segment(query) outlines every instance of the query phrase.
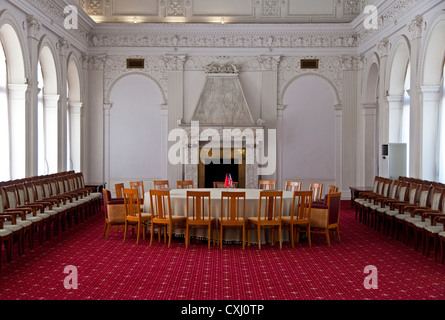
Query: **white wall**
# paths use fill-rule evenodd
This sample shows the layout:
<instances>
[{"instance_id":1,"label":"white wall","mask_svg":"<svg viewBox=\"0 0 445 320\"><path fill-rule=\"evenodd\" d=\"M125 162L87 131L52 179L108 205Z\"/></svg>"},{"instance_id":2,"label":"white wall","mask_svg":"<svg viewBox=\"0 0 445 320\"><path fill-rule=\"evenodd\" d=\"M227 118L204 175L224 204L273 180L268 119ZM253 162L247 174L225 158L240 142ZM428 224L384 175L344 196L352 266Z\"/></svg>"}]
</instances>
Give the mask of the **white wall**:
<instances>
[{"instance_id":1,"label":"white wall","mask_svg":"<svg viewBox=\"0 0 445 320\"><path fill-rule=\"evenodd\" d=\"M298 78L290 85L284 95L283 102L287 106L283 113L283 163L283 183L287 180L301 181L306 183L319 181L328 184L335 182L335 111L336 98L334 91L327 81L320 77L311 75L307 75Z\"/></svg>"},{"instance_id":2,"label":"white wall","mask_svg":"<svg viewBox=\"0 0 445 320\"><path fill-rule=\"evenodd\" d=\"M162 144L166 142L166 134L162 122L161 108L162 96L159 89L151 79L141 75L129 75L119 80L112 89L110 101L112 105L110 113L110 184L115 185L112 181L141 180L150 180L162 178L167 160Z\"/></svg>"}]
</instances>

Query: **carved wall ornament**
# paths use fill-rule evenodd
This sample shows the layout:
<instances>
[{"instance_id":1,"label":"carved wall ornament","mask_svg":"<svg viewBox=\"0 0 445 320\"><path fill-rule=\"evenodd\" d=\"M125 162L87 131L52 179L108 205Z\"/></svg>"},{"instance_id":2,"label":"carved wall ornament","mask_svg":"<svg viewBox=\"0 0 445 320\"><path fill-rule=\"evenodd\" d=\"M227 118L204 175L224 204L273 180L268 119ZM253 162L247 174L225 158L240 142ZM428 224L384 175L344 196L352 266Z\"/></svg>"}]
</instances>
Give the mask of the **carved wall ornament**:
<instances>
[{"instance_id":1,"label":"carved wall ornament","mask_svg":"<svg viewBox=\"0 0 445 320\"><path fill-rule=\"evenodd\" d=\"M180 17L186 16L185 15L185 13L184 0L168 0L167 11L167 16Z\"/></svg>"},{"instance_id":2,"label":"carved wall ornament","mask_svg":"<svg viewBox=\"0 0 445 320\"><path fill-rule=\"evenodd\" d=\"M280 5L279 0L263 0L262 9L262 14L263 16L272 17L278 17L280 14Z\"/></svg>"},{"instance_id":3,"label":"carved wall ornament","mask_svg":"<svg viewBox=\"0 0 445 320\"><path fill-rule=\"evenodd\" d=\"M423 16L421 15L417 15L410 23L408 26L408 29L411 34L412 39L415 39L421 37L423 29L424 23Z\"/></svg>"},{"instance_id":4,"label":"carved wall ornament","mask_svg":"<svg viewBox=\"0 0 445 320\"><path fill-rule=\"evenodd\" d=\"M42 24L37 18L32 15L28 15L26 19L26 25L28 33L28 35L34 38L37 38L37 35L40 30L42 26Z\"/></svg>"},{"instance_id":5,"label":"carved wall ornament","mask_svg":"<svg viewBox=\"0 0 445 320\"><path fill-rule=\"evenodd\" d=\"M207 65L205 70L206 74L222 74L220 73L229 74L238 74L239 72L239 67L236 65L234 64L224 65L208 64L210 65Z\"/></svg>"}]
</instances>

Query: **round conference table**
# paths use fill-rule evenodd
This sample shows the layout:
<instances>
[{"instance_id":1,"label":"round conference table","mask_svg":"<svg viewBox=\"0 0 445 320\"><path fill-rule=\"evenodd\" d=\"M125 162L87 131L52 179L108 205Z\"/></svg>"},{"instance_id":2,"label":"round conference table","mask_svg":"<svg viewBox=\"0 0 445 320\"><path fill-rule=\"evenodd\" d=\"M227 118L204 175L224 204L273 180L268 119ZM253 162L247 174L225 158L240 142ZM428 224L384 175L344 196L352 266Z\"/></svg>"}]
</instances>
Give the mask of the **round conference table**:
<instances>
[{"instance_id":1,"label":"round conference table","mask_svg":"<svg viewBox=\"0 0 445 320\"><path fill-rule=\"evenodd\" d=\"M259 199L261 190L257 189L229 188L194 188L192 189L170 189L170 196L173 215L179 215L186 216L187 205L186 198L187 191L210 191L211 207L211 213L212 217L219 218L221 215L221 191L236 192L246 192L246 207L245 211L246 227L248 217L258 216ZM224 228L224 232L223 241L229 242L242 243L242 228ZM289 191L283 191L282 210L282 216L286 216L290 214L293 196L293 192ZM191 230L191 236L201 239L208 239L208 233L206 229ZM150 203L150 192L145 192L144 203L144 212L151 212ZM250 243L257 244L257 233L255 231L250 233ZM270 232L268 232L267 240L263 229L262 228L261 242L270 242ZM173 231L175 235L185 235L185 229L177 229ZM282 241L288 241L289 237L288 232L282 232Z\"/></svg>"}]
</instances>

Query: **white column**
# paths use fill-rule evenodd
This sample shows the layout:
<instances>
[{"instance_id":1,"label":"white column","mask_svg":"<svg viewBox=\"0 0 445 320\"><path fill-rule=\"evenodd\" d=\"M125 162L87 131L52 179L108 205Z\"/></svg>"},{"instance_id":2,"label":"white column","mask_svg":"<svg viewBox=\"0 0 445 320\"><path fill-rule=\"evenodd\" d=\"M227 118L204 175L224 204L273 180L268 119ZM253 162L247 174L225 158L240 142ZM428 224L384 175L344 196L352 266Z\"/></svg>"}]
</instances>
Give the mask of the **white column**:
<instances>
[{"instance_id":1,"label":"white column","mask_svg":"<svg viewBox=\"0 0 445 320\"><path fill-rule=\"evenodd\" d=\"M389 117L388 121L389 125L389 129L388 142L393 143L400 143L401 139L401 121L403 113L403 96L387 96L387 100L389 105Z\"/></svg>"},{"instance_id":2,"label":"white column","mask_svg":"<svg viewBox=\"0 0 445 320\"><path fill-rule=\"evenodd\" d=\"M77 172L81 172L81 158L82 160L81 151L81 120L82 106L82 102L76 102L70 101L69 106L70 124L69 122L70 134L69 138L70 140L70 155L71 159L67 159L72 162L72 169Z\"/></svg>"},{"instance_id":3,"label":"white column","mask_svg":"<svg viewBox=\"0 0 445 320\"><path fill-rule=\"evenodd\" d=\"M365 131L364 142L364 185L369 187L372 183L376 174L376 119L377 103L366 103L362 105L364 117L364 127Z\"/></svg>"},{"instance_id":4,"label":"white column","mask_svg":"<svg viewBox=\"0 0 445 320\"><path fill-rule=\"evenodd\" d=\"M336 171L335 175L336 185L343 194L349 194L343 190L347 188L342 188L343 184L343 105L339 104L335 106L335 144L336 142L335 149L335 165Z\"/></svg>"},{"instance_id":5,"label":"white column","mask_svg":"<svg viewBox=\"0 0 445 320\"><path fill-rule=\"evenodd\" d=\"M104 137L104 180L108 185L110 181L110 135L111 131L110 118L111 109L112 105L110 104L104 104L103 109L104 118L103 123L104 131L103 135Z\"/></svg>"},{"instance_id":6,"label":"white column","mask_svg":"<svg viewBox=\"0 0 445 320\"><path fill-rule=\"evenodd\" d=\"M436 179L437 173L436 160L437 162L437 148L438 126L440 91L440 86L421 86L423 111L422 124L423 129L422 136L422 179L433 181Z\"/></svg>"},{"instance_id":7,"label":"white column","mask_svg":"<svg viewBox=\"0 0 445 320\"><path fill-rule=\"evenodd\" d=\"M284 188L285 187L283 179L283 131L284 127L283 120L283 115L284 111L287 106L285 105L278 105L277 110L277 165L277 183L279 187Z\"/></svg>"},{"instance_id":8,"label":"white column","mask_svg":"<svg viewBox=\"0 0 445 320\"><path fill-rule=\"evenodd\" d=\"M44 110L45 144L45 157L46 163L48 167L48 173L50 174L58 172L58 152L59 148L58 143L58 114L59 106L58 102L60 97L59 95L44 95L43 99L44 101Z\"/></svg>"},{"instance_id":9,"label":"white column","mask_svg":"<svg viewBox=\"0 0 445 320\"><path fill-rule=\"evenodd\" d=\"M27 142L27 127L25 119L26 119L26 92L29 85L23 84L8 84L8 90L10 125L10 143L11 147L10 152L11 174L11 179L18 179L26 177L27 171L27 148L26 150Z\"/></svg>"},{"instance_id":10,"label":"white column","mask_svg":"<svg viewBox=\"0 0 445 320\"><path fill-rule=\"evenodd\" d=\"M383 175L384 165L382 154L382 150L381 145L389 143L389 108L387 97L386 73L387 73L388 56L390 45L389 38L385 38L378 43L377 47L380 60L379 73L379 82L378 95L379 99L378 112L378 147L377 145L378 153L378 165L379 169L378 171L378 175Z\"/></svg>"}]
</instances>

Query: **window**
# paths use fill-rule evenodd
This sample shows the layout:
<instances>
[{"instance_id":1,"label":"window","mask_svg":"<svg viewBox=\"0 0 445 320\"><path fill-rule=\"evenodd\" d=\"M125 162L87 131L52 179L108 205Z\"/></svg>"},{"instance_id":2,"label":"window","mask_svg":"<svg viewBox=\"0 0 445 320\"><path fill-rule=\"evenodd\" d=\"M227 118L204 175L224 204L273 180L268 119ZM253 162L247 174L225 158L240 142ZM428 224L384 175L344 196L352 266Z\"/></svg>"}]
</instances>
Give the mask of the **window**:
<instances>
[{"instance_id":1,"label":"window","mask_svg":"<svg viewBox=\"0 0 445 320\"><path fill-rule=\"evenodd\" d=\"M406 147L407 157L406 167L409 168L409 159L410 137L410 84L411 74L410 69L410 65L408 65L405 78L404 88L403 103L402 115L401 136L401 143L406 143L407 149ZM405 176L409 176L409 172L407 172Z\"/></svg>"},{"instance_id":2,"label":"window","mask_svg":"<svg viewBox=\"0 0 445 320\"><path fill-rule=\"evenodd\" d=\"M38 175L44 175L48 173L48 166L46 162L45 155L45 132L44 127L45 129L44 116L44 106L43 95L44 89L43 84L44 82L41 64L39 60L38 65L38 117Z\"/></svg>"},{"instance_id":3,"label":"window","mask_svg":"<svg viewBox=\"0 0 445 320\"><path fill-rule=\"evenodd\" d=\"M439 137L438 166L438 179L440 183L445 183L445 60L442 75L441 86L439 106Z\"/></svg>"},{"instance_id":4,"label":"window","mask_svg":"<svg viewBox=\"0 0 445 320\"><path fill-rule=\"evenodd\" d=\"M9 118L8 105L7 86L8 82L7 71L7 63L4 48L3 50L3 45L0 41L0 148L1 152L0 163L0 181L10 180L11 176L10 171L10 163L9 130Z\"/></svg>"}]
</instances>

